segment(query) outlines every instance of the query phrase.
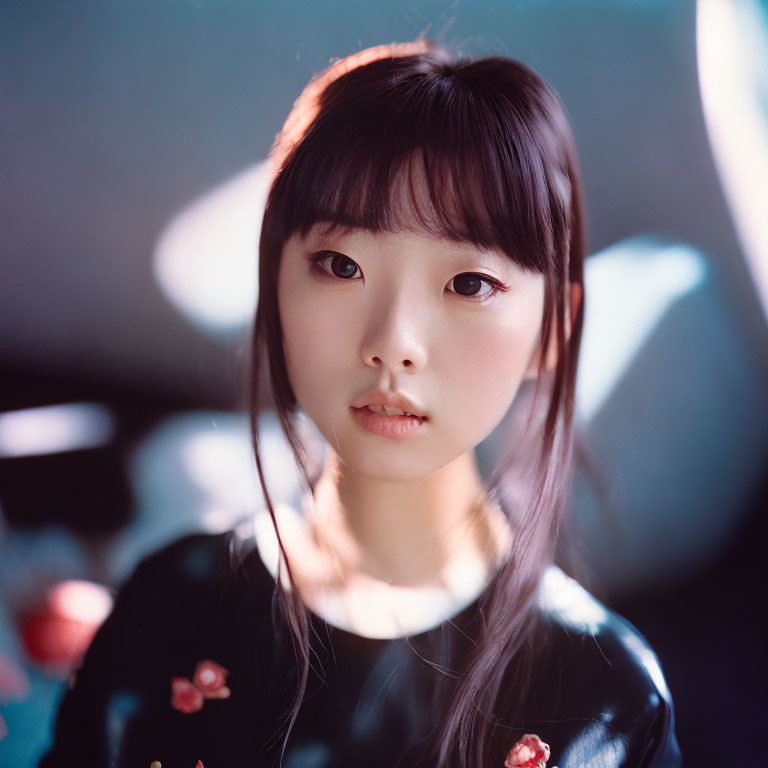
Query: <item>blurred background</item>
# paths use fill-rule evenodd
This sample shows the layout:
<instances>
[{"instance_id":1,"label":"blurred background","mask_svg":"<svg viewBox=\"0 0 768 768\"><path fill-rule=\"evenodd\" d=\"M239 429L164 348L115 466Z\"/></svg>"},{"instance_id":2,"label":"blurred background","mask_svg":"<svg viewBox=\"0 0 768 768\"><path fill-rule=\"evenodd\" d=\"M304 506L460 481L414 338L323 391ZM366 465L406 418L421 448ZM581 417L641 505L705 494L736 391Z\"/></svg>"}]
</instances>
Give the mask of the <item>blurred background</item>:
<instances>
[{"instance_id":1,"label":"blurred background","mask_svg":"<svg viewBox=\"0 0 768 768\"><path fill-rule=\"evenodd\" d=\"M244 412L249 323L257 294L255 254L267 178L263 164L275 135L305 82L333 59L376 44L427 35L472 56L505 55L530 65L554 85L569 111L580 150L589 222L586 325L578 393L582 439L570 518L591 590L640 628L660 657L676 706L677 731L685 761L693 765L731 760L734 732L750 743L745 760L766 752L766 656L763 630L768 482L768 8L758 0L397 0L387 2L202 0L58 3L7 1L0 6L0 536L0 765L34 766L49 742L52 720L71 668L110 609L113 594L140 558L187 531L224 531L259 505ZM297 489L285 445L265 401L268 470L277 498L290 499ZM477 449L483 469L494 459L495 433Z\"/></svg>"}]
</instances>

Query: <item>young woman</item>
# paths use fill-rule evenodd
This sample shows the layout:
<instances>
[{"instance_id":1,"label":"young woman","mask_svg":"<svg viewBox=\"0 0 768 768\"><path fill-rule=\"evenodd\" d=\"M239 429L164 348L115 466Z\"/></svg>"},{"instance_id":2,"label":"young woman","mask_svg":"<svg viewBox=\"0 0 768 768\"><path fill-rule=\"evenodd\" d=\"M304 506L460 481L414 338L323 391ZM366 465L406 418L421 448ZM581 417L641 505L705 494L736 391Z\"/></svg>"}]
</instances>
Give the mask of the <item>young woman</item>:
<instances>
[{"instance_id":1,"label":"young woman","mask_svg":"<svg viewBox=\"0 0 768 768\"><path fill-rule=\"evenodd\" d=\"M260 247L260 294L254 332L253 423L257 464L271 526L251 525L248 532L189 536L143 561L124 587L61 705L54 745L40 766L103 765L226 768L245 766L450 766L669 767L679 765L671 699L654 654L637 631L553 566L571 461L574 384L583 314L584 221L575 149L565 112L551 87L524 65L501 57L461 63L445 49L421 42L370 49L337 63L310 82L289 116L272 153L275 174L264 217ZM277 414L306 482L306 493L292 506L273 504L259 451L258 387L262 365L267 365ZM474 449L504 421L505 453L488 479L479 472ZM301 427L311 422L327 444L322 461L313 463ZM504 418L526 396L530 401L521 418Z\"/></svg>"}]
</instances>

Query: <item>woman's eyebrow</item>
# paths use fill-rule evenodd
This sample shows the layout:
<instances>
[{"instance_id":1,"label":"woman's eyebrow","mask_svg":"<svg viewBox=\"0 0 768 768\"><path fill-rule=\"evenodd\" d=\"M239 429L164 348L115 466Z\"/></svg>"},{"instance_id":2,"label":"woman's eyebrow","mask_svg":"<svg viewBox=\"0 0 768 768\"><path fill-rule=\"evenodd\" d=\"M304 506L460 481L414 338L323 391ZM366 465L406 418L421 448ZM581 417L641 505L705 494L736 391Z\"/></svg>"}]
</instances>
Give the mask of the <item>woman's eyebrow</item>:
<instances>
[{"instance_id":1,"label":"woman's eyebrow","mask_svg":"<svg viewBox=\"0 0 768 768\"><path fill-rule=\"evenodd\" d=\"M356 235L367 234L371 233L367 230L345 226L335 225L332 227L325 227L321 225L316 225L311 228L303 239L306 245L310 247L328 247L335 244L340 245L345 240Z\"/></svg>"},{"instance_id":2,"label":"woman's eyebrow","mask_svg":"<svg viewBox=\"0 0 768 768\"><path fill-rule=\"evenodd\" d=\"M463 260L468 259L478 265L489 264L500 270L507 269L510 267L511 260L505 255L496 250L491 249L485 250L479 250L470 248L456 250L456 260Z\"/></svg>"}]
</instances>

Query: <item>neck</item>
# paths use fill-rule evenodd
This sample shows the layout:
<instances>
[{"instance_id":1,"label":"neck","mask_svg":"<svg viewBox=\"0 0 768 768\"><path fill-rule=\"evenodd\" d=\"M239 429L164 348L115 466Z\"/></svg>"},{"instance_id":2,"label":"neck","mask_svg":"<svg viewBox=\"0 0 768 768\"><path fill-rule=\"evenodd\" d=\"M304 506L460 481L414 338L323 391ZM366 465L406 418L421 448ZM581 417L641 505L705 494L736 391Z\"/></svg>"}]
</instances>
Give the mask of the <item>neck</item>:
<instances>
[{"instance_id":1,"label":"neck","mask_svg":"<svg viewBox=\"0 0 768 768\"><path fill-rule=\"evenodd\" d=\"M318 546L326 550L336 565L342 579L361 574L392 584L407 586L416 586L434 583L448 567L462 561L480 561L487 567L494 567L508 547L510 534L509 527L501 511L489 501L483 487L474 452L470 451L431 475L413 480L392 482L375 479L356 473L341 462L335 452L329 450L322 474L316 486L308 521Z\"/></svg>"}]
</instances>

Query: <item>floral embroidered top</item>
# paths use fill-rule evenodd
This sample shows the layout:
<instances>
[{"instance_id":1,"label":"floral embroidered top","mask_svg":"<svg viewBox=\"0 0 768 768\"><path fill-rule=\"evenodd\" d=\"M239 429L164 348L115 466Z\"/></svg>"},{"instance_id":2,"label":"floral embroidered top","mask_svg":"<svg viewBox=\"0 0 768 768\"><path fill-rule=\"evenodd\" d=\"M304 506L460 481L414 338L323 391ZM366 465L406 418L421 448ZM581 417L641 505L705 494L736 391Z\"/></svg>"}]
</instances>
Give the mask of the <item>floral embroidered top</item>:
<instances>
[{"instance_id":1,"label":"floral embroidered top","mask_svg":"<svg viewBox=\"0 0 768 768\"><path fill-rule=\"evenodd\" d=\"M147 768L155 760L166 768L238 768L278 765L282 727L295 689L293 648L279 615L274 579L252 544L233 533L188 535L144 560L119 592L113 612L99 631L60 706L53 744L38 768L73 766ZM498 754L497 767L528 765L568 768L676 768L682 764L675 736L672 702L655 655L639 633L556 568L550 568L542 588L542 620L553 649L537 675L526 720L493 730L492 743ZM434 667L467 652L479 610L479 598L450 620L431 630L405 638L371 640L332 626L311 613L313 627L322 643L312 664L323 666L323 677L313 674L285 755L283 768L410 768L417 765L442 717L455 681ZM232 566L233 547L239 553L237 569Z\"/></svg>"}]
</instances>

